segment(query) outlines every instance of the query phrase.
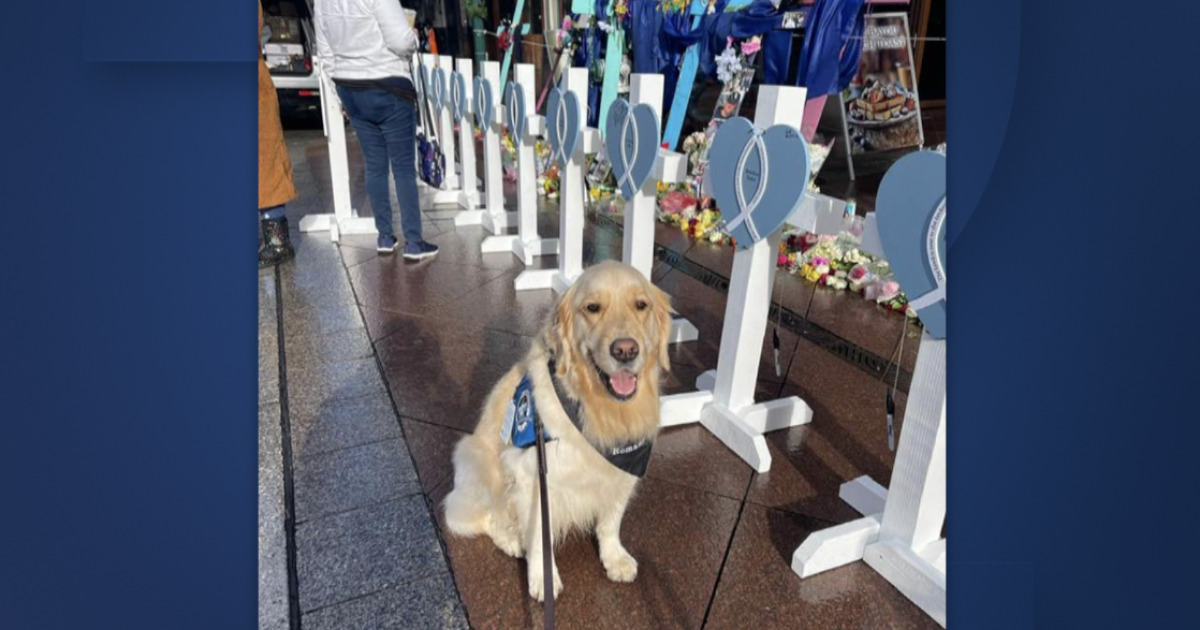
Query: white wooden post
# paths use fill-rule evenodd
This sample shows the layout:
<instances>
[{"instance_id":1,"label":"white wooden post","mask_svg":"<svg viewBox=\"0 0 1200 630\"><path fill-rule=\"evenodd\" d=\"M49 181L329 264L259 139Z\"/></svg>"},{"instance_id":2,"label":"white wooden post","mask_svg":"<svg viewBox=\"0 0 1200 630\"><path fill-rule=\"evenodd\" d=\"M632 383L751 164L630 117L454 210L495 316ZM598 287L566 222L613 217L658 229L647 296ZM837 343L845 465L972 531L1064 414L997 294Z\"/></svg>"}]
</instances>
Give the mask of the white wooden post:
<instances>
[{"instance_id":1,"label":"white wooden post","mask_svg":"<svg viewBox=\"0 0 1200 630\"><path fill-rule=\"evenodd\" d=\"M812 533L793 554L792 569L803 578L862 559L907 597L942 626L946 627L946 545L941 533L946 511L945 376L945 340L937 340L923 333L891 481L881 512L868 513L864 518ZM843 484L840 494L844 499L858 495L860 503L875 504L865 509L877 508L877 502L862 498L878 492L878 484L865 476Z\"/></svg>"},{"instance_id":2,"label":"white wooden post","mask_svg":"<svg viewBox=\"0 0 1200 630\"><path fill-rule=\"evenodd\" d=\"M465 88L460 96L464 106L464 114L459 123L459 149L461 158L461 190L458 196L458 206L471 211L484 203L478 189L474 149L475 144L471 103L473 96L473 63L471 59L458 58L456 62L456 71L463 77Z\"/></svg>"},{"instance_id":3,"label":"white wooden post","mask_svg":"<svg viewBox=\"0 0 1200 630\"><path fill-rule=\"evenodd\" d=\"M444 177L444 187L448 190L456 190L460 188L456 162L456 154L453 127L453 116L450 96L449 83L452 77L453 58L447 55L436 55L434 67L441 69L446 83L443 98L439 121L441 132L440 136L443 140L442 149L445 155L446 165ZM458 195L457 191L454 196L456 203Z\"/></svg>"},{"instance_id":4,"label":"white wooden post","mask_svg":"<svg viewBox=\"0 0 1200 630\"><path fill-rule=\"evenodd\" d=\"M601 146L598 129L583 127L581 131L581 141L560 175L561 180L559 203L560 209L559 262L558 268L553 270L525 270L515 280L515 289L522 290L552 288L559 293L564 293L583 271L582 259L584 222L583 175L585 155L596 152ZM588 70L584 68L569 68L565 80L565 89L576 94L580 104L580 120L583 125L587 119Z\"/></svg>"},{"instance_id":5,"label":"white wooden post","mask_svg":"<svg viewBox=\"0 0 1200 630\"><path fill-rule=\"evenodd\" d=\"M777 232L767 239L735 253L733 269L722 334L716 374L706 373L697 379L697 387L712 386L712 391L701 391L663 397L661 409L661 424L667 426L699 422L760 473L770 470L771 458L763 433L808 423L812 417L812 410L796 396L755 404L753 399L763 340L766 334L777 248L781 234ZM787 86L762 86L759 90L755 125L764 129L776 124L787 124L799 129L806 89Z\"/></svg>"},{"instance_id":6,"label":"white wooden post","mask_svg":"<svg viewBox=\"0 0 1200 630\"><path fill-rule=\"evenodd\" d=\"M301 232L330 231L331 241L338 242L342 233L376 234L373 218L358 217L351 201L345 122L335 84L318 64L317 72L320 80L320 97L330 163L331 182L335 212L304 216L298 226Z\"/></svg>"},{"instance_id":7,"label":"white wooden post","mask_svg":"<svg viewBox=\"0 0 1200 630\"><path fill-rule=\"evenodd\" d=\"M661 181L668 184L682 182L686 176L686 157L680 153L660 148L656 159L654 175L648 179L630 202L626 204L623 241L623 261L642 272L647 279L651 278L653 264L655 221L657 202L657 183ZM636 73L630 76L630 105L647 104L654 109L658 118L662 122L662 104L664 89L664 75ZM685 318L676 316L672 321L671 343L697 340L699 330Z\"/></svg>"},{"instance_id":8,"label":"white wooden post","mask_svg":"<svg viewBox=\"0 0 1200 630\"><path fill-rule=\"evenodd\" d=\"M483 63L483 76L491 85L493 106L491 119L485 122L483 147L484 153L484 196L485 208L481 211L460 212L455 219L456 226L473 225L481 225L489 232L495 235L516 222L516 212L506 212L504 206L503 178L499 131L504 109L501 104L502 96L499 92L500 74L500 63L493 61L488 61ZM496 250L494 244L488 244L482 248L484 252L497 251L509 251L511 247L506 245L502 250Z\"/></svg>"},{"instance_id":9,"label":"white wooden post","mask_svg":"<svg viewBox=\"0 0 1200 630\"><path fill-rule=\"evenodd\" d=\"M457 204L459 193L454 161L454 142L451 129L450 117L448 113L436 107L431 96L433 88L433 70L441 64L440 57L425 53L417 53L418 66L424 66L429 76L429 84L425 85L421 98L426 99L425 104L419 103L419 107L427 107L430 118L429 129L424 130L426 138L431 141L436 140L445 158L445 171L441 188L431 187L419 178L420 156L415 161L418 174L418 193L421 207L426 209L432 206ZM411 78L420 90L421 76Z\"/></svg>"},{"instance_id":10,"label":"white wooden post","mask_svg":"<svg viewBox=\"0 0 1200 630\"><path fill-rule=\"evenodd\" d=\"M482 247L484 252L511 252L526 265L531 265L535 256L558 255L558 238L541 238L538 233L535 152L534 146L538 137L544 133L545 117L526 114L526 134L522 137L517 137L517 131L509 126L508 130L517 151L518 190L517 235L493 235L484 240ZM514 89L521 90L527 108L535 108L536 88L535 68L533 64L514 64ZM502 118L506 126L508 122L507 107L503 107Z\"/></svg>"}]
</instances>

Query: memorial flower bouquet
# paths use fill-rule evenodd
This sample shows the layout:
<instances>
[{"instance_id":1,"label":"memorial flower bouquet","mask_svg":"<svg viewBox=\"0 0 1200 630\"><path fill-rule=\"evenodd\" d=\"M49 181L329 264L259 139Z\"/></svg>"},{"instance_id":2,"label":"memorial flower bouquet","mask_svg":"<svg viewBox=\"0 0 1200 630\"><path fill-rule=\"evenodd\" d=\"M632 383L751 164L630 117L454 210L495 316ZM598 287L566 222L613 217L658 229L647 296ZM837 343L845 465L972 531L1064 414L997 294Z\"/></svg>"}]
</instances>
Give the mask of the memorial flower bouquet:
<instances>
[{"instance_id":1,"label":"memorial flower bouquet","mask_svg":"<svg viewBox=\"0 0 1200 630\"><path fill-rule=\"evenodd\" d=\"M908 308L908 300L899 287L886 260L875 257L860 250L860 238L850 231L843 231L837 235L818 235L802 230L789 230L780 244L777 263L779 267L808 281L837 291L850 290L862 294L865 299L872 300L889 310L902 313L916 319L915 309Z\"/></svg>"},{"instance_id":2,"label":"memorial flower bouquet","mask_svg":"<svg viewBox=\"0 0 1200 630\"><path fill-rule=\"evenodd\" d=\"M691 189L687 187L662 185L659 189L657 218L660 222L677 227L690 238L698 240L706 240L713 243L732 243L731 239L718 228L722 214L713 206L709 198L698 198L691 194Z\"/></svg>"}]
</instances>

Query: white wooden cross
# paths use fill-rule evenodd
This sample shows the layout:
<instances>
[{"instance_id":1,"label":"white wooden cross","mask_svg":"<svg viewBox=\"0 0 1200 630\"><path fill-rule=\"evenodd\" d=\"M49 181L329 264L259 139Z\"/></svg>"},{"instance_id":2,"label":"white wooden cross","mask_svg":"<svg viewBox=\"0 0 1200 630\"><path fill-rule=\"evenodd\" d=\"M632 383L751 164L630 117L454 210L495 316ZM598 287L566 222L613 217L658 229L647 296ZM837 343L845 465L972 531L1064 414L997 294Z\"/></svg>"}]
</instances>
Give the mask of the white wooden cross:
<instances>
[{"instance_id":1,"label":"white wooden cross","mask_svg":"<svg viewBox=\"0 0 1200 630\"><path fill-rule=\"evenodd\" d=\"M660 148L656 160L653 174L625 207L623 243L623 261L639 270L647 279L651 278L653 264L655 223L657 203L657 182L672 184L684 181L686 177L686 156L677 152ZM664 89L664 77L660 74L635 73L630 76L630 105L647 104L654 109L660 121L662 120L662 104ZM676 317L672 319L671 343L697 340L699 330L684 317Z\"/></svg>"},{"instance_id":2,"label":"white wooden cross","mask_svg":"<svg viewBox=\"0 0 1200 630\"><path fill-rule=\"evenodd\" d=\"M455 226L480 225L489 232L495 234L514 224L516 219L515 212L506 212L503 188L502 164L500 150L500 128L502 108L498 105L499 97L496 92L500 74L500 63L493 61L488 61L483 63L483 76L491 85L493 102L492 117L484 123L484 191L485 209L460 211L455 217ZM473 103L474 107L479 107L479 103Z\"/></svg>"},{"instance_id":3,"label":"white wooden cross","mask_svg":"<svg viewBox=\"0 0 1200 630\"><path fill-rule=\"evenodd\" d=\"M558 255L558 238L543 238L538 234L535 152L534 146L538 137L544 133L545 117L535 114L526 116L526 132L523 137L517 137L517 131L509 125L509 132L517 151L518 190L517 235L496 235L486 238L482 245L482 252L511 252L527 266L533 264L535 256ZM514 64L515 80L514 89L521 90L524 95L524 102L528 108L535 107L536 84L534 64ZM502 118L507 125L508 119L507 107L502 107Z\"/></svg>"},{"instance_id":4,"label":"white wooden cross","mask_svg":"<svg viewBox=\"0 0 1200 630\"><path fill-rule=\"evenodd\" d=\"M332 241L338 242L341 234L377 234L373 218L359 217L357 211L352 207L345 126L340 101L331 78L326 74L318 60L316 71L320 81L320 96L323 121L329 156L334 209L333 213L312 214L302 217L298 227L301 232L329 231Z\"/></svg>"},{"instance_id":5,"label":"white wooden cross","mask_svg":"<svg viewBox=\"0 0 1200 630\"><path fill-rule=\"evenodd\" d=\"M472 59L458 58L456 62L456 70L463 79L465 88L458 97L463 103L463 116L459 123L459 150L461 158L461 191L458 196L458 205L467 210L473 210L484 203L478 189L475 158L472 107L474 76ZM457 90L452 90L453 95Z\"/></svg>"},{"instance_id":6,"label":"white wooden cross","mask_svg":"<svg viewBox=\"0 0 1200 630\"><path fill-rule=\"evenodd\" d=\"M862 559L937 622L946 627L946 540L941 535L946 513L946 480L945 391L946 359L945 340L922 335L889 490L865 475L841 485L839 496L865 517L811 534L794 553L791 567L802 579ZM884 255L874 213L866 215L860 249L876 255ZM815 233L836 234L834 211L815 209Z\"/></svg>"},{"instance_id":7,"label":"white wooden cross","mask_svg":"<svg viewBox=\"0 0 1200 630\"><path fill-rule=\"evenodd\" d=\"M560 172L560 226L558 268L542 270L527 269L517 276L514 282L516 290L526 290L552 288L558 293L564 293L583 272L582 254L585 217L583 184L585 155L597 152L601 145L598 130L582 126L581 139L566 166ZM580 122L584 126L587 116L588 68L569 68L563 84L567 91L574 92L580 104Z\"/></svg>"},{"instance_id":8,"label":"white wooden cross","mask_svg":"<svg viewBox=\"0 0 1200 630\"><path fill-rule=\"evenodd\" d=\"M763 433L805 424L811 421L812 411L804 401L794 396L761 403L753 402L763 340L766 334L780 230L767 239L736 252L728 297L716 371L703 374L696 380L699 391L663 397L661 407L661 423L664 427L699 422L759 473L770 469L771 458ZM785 86L760 86L754 125L764 129L776 124L786 124L799 128L806 92L804 88Z\"/></svg>"},{"instance_id":9,"label":"white wooden cross","mask_svg":"<svg viewBox=\"0 0 1200 630\"><path fill-rule=\"evenodd\" d=\"M436 139L445 159L445 167L441 187L437 188L430 186L418 177L418 192L422 209L438 205L454 205L458 203L459 191L452 127L452 115L449 109L449 94L447 89L445 101L441 109L437 108L431 96L434 69L439 67L446 68L446 73L451 66L450 58L424 53L416 53L418 63L417 72L420 72L420 65L426 69L430 84L424 86L424 92L419 96L426 99L429 115L433 118L429 122L431 129L425 130L427 139L431 141ZM413 80L420 90L421 77L414 75ZM416 163L419 172L421 158L417 155Z\"/></svg>"}]
</instances>

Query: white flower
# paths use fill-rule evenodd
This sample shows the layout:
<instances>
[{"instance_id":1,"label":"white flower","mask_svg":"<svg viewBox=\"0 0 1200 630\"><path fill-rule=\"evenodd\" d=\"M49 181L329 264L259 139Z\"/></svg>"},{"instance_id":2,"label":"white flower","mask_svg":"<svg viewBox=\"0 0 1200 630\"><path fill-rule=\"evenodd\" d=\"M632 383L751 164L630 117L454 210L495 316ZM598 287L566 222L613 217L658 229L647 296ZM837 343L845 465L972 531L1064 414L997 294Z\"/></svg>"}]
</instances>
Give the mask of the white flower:
<instances>
[{"instance_id":1,"label":"white flower","mask_svg":"<svg viewBox=\"0 0 1200 630\"><path fill-rule=\"evenodd\" d=\"M717 72L719 80L723 83L730 83L742 69L740 57L738 53L733 46L728 46L722 53L715 58L717 65Z\"/></svg>"}]
</instances>

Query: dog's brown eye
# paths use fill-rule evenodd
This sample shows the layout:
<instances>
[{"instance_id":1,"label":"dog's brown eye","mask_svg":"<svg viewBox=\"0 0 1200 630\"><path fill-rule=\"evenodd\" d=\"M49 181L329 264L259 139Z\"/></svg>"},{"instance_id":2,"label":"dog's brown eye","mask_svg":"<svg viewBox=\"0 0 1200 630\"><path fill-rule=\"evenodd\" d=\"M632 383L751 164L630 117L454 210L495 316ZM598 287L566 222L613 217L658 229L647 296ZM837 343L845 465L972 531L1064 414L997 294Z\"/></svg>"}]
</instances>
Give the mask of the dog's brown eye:
<instances>
[{"instance_id":1,"label":"dog's brown eye","mask_svg":"<svg viewBox=\"0 0 1200 630\"><path fill-rule=\"evenodd\" d=\"M590 303L585 306L585 309L590 313L598 313L600 310L600 305L597 303Z\"/></svg>"},{"instance_id":2,"label":"dog's brown eye","mask_svg":"<svg viewBox=\"0 0 1200 630\"><path fill-rule=\"evenodd\" d=\"M645 300L638 300L636 303L636 307L638 311L643 311L647 309L649 305Z\"/></svg>"}]
</instances>

